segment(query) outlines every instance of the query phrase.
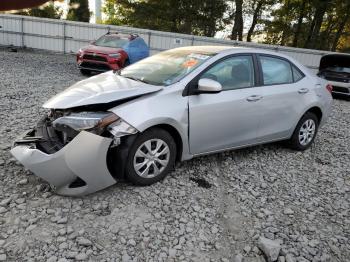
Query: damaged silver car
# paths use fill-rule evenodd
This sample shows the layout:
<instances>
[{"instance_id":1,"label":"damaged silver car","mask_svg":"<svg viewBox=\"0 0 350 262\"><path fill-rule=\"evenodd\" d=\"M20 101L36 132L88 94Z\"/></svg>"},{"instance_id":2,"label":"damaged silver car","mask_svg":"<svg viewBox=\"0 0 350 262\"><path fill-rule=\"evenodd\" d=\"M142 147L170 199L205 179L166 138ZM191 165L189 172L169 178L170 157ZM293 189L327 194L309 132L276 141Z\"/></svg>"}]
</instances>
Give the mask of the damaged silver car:
<instances>
[{"instance_id":1,"label":"damaged silver car","mask_svg":"<svg viewBox=\"0 0 350 262\"><path fill-rule=\"evenodd\" d=\"M48 109L48 113L42 117L35 128L27 132L15 141L11 153L28 169L51 184L60 195L84 195L103 189L125 178L135 184L142 185L149 185L162 179L173 169L175 162L189 159L195 156L281 140L287 140L294 149L305 150L312 144L319 128L329 116L331 105L331 87L322 79L315 76L299 63L285 56L271 52L259 50L218 46L196 46L179 48L163 52L136 63L117 72L110 71L79 82L47 101L43 106Z\"/></svg>"}]
</instances>

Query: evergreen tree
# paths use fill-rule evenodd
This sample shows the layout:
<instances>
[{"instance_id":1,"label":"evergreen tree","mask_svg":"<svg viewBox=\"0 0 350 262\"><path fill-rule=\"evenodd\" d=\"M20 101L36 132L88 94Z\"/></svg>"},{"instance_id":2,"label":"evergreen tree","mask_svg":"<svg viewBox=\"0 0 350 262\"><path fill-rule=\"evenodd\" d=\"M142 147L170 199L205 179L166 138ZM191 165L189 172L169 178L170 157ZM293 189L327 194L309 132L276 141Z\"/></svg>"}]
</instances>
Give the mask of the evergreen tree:
<instances>
[{"instance_id":1,"label":"evergreen tree","mask_svg":"<svg viewBox=\"0 0 350 262\"><path fill-rule=\"evenodd\" d=\"M39 7L28 9L21 11L20 11L15 14L30 16L55 19L60 19L62 15L62 10L51 2L51 3L43 5Z\"/></svg>"},{"instance_id":2,"label":"evergreen tree","mask_svg":"<svg viewBox=\"0 0 350 262\"><path fill-rule=\"evenodd\" d=\"M148 0L144 1L122 0L106 0L103 10L107 17L104 23L111 24L122 25L166 31L209 36L214 36L216 32L224 27L223 20L223 15L226 9L226 2L223 0L163 0Z\"/></svg>"},{"instance_id":3,"label":"evergreen tree","mask_svg":"<svg viewBox=\"0 0 350 262\"><path fill-rule=\"evenodd\" d=\"M254 41L254 36L259 34L261 38L265 39L264 43L313 49L334 50L344 50L350 47L349 39L350 33L350 0L282 0L276 1L270 0L142 0L106 0L103 9L107 19L103 22L107 24L124 25L149 29L207 36L213 36L220 30L232 28L229 38L239 40L245 40L245 33L247 41Z\"/></svg>"},{"instance_id":4,"label":"evergreen tree","mask_svg":"<svg viewBox=\"0 0 350 262\"><path fill-rule=\"evenodd\" d=\"M67 20L77 21L84 22L89 22L91 13L90 12L88 2L88 0L70 0L69 6L69 10L67 16Z\"/></svg>"}]
</instances>

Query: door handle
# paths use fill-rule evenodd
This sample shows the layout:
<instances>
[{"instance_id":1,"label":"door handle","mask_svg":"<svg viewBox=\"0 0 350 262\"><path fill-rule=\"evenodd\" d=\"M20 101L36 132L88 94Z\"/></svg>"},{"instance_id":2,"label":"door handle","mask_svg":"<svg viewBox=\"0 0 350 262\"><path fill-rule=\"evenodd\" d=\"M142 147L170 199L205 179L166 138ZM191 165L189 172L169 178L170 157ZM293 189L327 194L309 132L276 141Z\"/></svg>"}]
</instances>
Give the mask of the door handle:
<instances>
[{"instance_id":1,"label":"door handle","mask_svg":"<svg viewBox=\"0 0 350 262\"><path fill-rule=\"evenodd\" d=\"M309 92L309 89L307 88L302 88L298 90L299 95L300 94L304 94Z\"/></svg>"},{"instance_id":2,"label":"door handle","mask_svg":"<svg viewBox=\"0 0 350 262\"><path fill-rule=\"evenodd\" d=\"M249 96L246 100L250 102L255 102L260 100L264 97L263 96L257 95L251 95L253 96Z\"/></svg>"}]
</instances>

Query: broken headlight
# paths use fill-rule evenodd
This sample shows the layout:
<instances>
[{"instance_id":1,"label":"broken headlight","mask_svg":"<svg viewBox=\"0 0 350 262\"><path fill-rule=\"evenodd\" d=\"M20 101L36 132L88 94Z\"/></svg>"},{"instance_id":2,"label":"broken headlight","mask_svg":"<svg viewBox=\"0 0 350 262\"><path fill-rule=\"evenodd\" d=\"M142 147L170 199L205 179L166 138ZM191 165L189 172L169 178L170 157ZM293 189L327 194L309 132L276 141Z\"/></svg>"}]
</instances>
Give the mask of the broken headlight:
<instances>
[{"instance_id":1,"label":"broken headlight","mask_svg":"<svg viewBox=\"0 0 350 262\"><path fill-rule=\"evenodd\" d=\"M107 127L107 130L112 134L114 138L114 143L113 141L114 146L118 146L121 142L121 137L129 135L135 134L138 132L137 129L136 129L121 119L118 119L118 120L114 122Z\"/></svg>"},{"instance_id":2,"label":"broken headlight","mask_svg":"<svg viewBox=\"0 0 350 262\"><path fill-rule=\"evenodd\" d=\"M120 137L137 133L137 130L133 127L121 119L119 117L119 119L108 126L107 130L115 137Z\"/></svg>"},{"instance_id":3,"label":"broken headlight","mask_svg":"<svg viewBox=\"0 0 350 262\"><path fill-rule=\"evenodd\" d=\"M112 123L118 120L119 118L118 116L112 113L108 112L80 112L78 113L73 113L67 116L64 116L57 119L52 123L54 127L59 129L62 127L69 127L77 131L88 130L92 130L103 131L103 129Z\"/></svg>"}]
</instances>

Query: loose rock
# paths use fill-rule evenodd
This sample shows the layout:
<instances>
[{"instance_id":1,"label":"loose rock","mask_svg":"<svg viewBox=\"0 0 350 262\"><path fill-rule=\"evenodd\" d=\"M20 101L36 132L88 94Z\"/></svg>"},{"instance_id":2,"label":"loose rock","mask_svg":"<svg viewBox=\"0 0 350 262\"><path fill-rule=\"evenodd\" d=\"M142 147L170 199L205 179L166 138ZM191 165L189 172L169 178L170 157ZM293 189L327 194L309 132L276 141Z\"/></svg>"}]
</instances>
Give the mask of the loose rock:
<instances>
[{"instance_id":1,"label":"loose rock","mask_svg":"<svg viewBox=\"0 0 350 262\"><path fill-rule=\"evenodd\" d=\"M281 248L280 245L279 241L275 241L262 237L260 237L258 241L258 247L260 248L267 258L269 262L272 262L277 261L280 251Z\"/></svg>"}]
</instances>

